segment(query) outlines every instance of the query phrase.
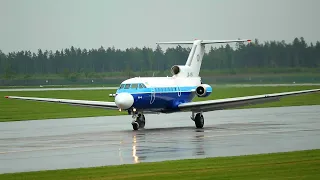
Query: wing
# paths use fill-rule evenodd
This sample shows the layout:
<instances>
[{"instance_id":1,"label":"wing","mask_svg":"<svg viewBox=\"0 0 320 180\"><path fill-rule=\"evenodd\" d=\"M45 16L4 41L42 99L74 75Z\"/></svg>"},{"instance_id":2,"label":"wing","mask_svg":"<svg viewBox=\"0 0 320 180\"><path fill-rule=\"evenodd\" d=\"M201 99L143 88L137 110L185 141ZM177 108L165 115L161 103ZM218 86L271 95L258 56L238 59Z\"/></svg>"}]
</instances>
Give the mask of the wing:
<instances>
[{"instance_id":1,"label":"wing","mask_svg":"<svg viewBox=\"0 0 320 180\"><path fill-rule=\"evenodd\" d=\"M262 95L249 96L243 97L231 98L215 100L211 100L205 101L195 102L183 103L178 106L181 111L189 111L202 112L218 110L246 106L246 105L261 104L267 102L277 101L282 97L297 95L312 93L320 91L320 89L314 89L310 90L296 91L290 92L278 93Z\"/></svg>"},{"instance_id":2,"label":"wing","mask_svg":"<svg viewBox=\"0 0 320 180\"><path fill-rule=\"evenodd\" d=\"M90 107L95 108L114 109L118 109L115 103L115 102L94 101L82 100L61 99L47 98L26 97L12 96L5 96L5 98L14 99L18 99L36 101L49 102L66 104L78 106Z\"/></svg>"}]
</instances>

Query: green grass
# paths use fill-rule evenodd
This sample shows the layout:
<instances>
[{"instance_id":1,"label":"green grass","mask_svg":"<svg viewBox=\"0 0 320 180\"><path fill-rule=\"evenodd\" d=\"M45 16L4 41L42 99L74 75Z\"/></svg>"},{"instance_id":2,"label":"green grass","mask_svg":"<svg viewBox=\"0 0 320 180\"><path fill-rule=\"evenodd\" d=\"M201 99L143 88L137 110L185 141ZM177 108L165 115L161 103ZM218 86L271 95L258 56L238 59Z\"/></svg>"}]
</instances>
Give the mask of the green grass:
<instances>
[{"instance_id":1,"label":"green grass","mask_svg":"<svg viewBox=\"0 0 320 180\"><path fill-rule=\"evenodd\" d=\"M266 154L231 157L208 158L204 159L182 160L134 164L128 165L112 166L89 168L59 170L5 174L0 175L0 179L14 179L53 180L90 179L94 180L111 179L184 179L231 179L235 180L266 179L280 180L289 179L315 179L315 180L320 178L320 150L307 150L305 151L300 151L281 153Z\"/></svg>"},{"instance_id":2,"label":"green grass","mask_svg":"<svg viewBox=\"0 0 320 180\"><path fill-rule=\"evenodd\" d=\"M86 100L114 101L114 98L108 97L109 94L115 92L115 90L79 90L77 91L50 91L28 92L0 92L0 122L8 121L27 120L58 118L83 117L96 116L121 115L127 114L124 112L119 112L115 110L109 110L72 106L63 104L59 104L40 102L29 101L9 99L1 98L7 95L16 96L46 97L57 98L79 99ZM272 87L217 87L213 86L213 92L208 98L195 98L195 101L204 100L217 99L253 95L271 93L290 91L319 88L320 86L294 86ZM282 98L281 101L246 107L244 108L263 107L293 106L300 105L316 105L320 104L320 93L314 93L312 94Z\"/></svg>"}]
</instances>

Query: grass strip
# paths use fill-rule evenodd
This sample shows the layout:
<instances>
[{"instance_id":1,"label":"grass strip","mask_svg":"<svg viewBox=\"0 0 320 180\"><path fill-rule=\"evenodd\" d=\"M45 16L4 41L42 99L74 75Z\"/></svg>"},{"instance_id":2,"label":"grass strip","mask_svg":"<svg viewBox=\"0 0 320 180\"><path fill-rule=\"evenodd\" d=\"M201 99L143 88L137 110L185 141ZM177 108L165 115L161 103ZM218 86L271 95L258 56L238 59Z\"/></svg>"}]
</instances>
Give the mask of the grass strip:
<instances>
[{"instance_id":1,"label":"grass strip","mask_svg":"<svg viewBox=\"0 0 320 180\"><path fill-rule=\"evenodd\" d=\"M169 161L113 166L58 170L31 172L4 174L0 175L0 179L35 179L33 180L41 179L52 180L58 179L62 180L77 179L90 179L94 180L111 179L176 179L234 179L238 180L259 179L320 179L320 150L304 150L306 151L301 151L278 153L227 157L223 157L200 159L193 159Z\"/></svg>"}]
</instances>

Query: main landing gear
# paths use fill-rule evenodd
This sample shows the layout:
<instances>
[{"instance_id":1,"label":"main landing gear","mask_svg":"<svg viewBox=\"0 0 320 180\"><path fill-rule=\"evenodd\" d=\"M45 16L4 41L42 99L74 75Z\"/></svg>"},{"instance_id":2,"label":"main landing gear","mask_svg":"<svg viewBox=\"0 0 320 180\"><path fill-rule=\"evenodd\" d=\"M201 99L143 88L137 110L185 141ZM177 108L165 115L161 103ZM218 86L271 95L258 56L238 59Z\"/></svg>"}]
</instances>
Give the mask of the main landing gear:
<instances>
[{"instance_id":1,"label":"main landing gear","mask_svg":"<svg viewBox=\"0 0 320 180\"><path fill-rule=\"evenodd\" d=\"M202 113L196 113L196 115L193 111L192 114L191 118L195 123L196 128L203 128L204 124L204 118Z\"/></svg>"},{"instance_id":2,"label":"main landing gear","mask_svg":"<svg viewBox=\"0 0 320 180\"><path fill-rule=\"evenodd\" d=\"M141 113L134 113L132 116L133 120L131 124L132 124L133 130L138 130L140 128L144 128L145 124L145 116Z\"/></svg>"}]
</instances>

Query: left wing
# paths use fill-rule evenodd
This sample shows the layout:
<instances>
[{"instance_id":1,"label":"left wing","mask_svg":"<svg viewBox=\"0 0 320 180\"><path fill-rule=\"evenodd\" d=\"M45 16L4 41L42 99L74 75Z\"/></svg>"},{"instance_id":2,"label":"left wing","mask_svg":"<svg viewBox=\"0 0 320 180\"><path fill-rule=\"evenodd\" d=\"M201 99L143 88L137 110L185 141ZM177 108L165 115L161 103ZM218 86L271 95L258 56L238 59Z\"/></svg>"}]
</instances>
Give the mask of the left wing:
<instances>
[{"instance_id":1,"label":"left wing","mask_svg":"<svg viewBox=\"0 0 320 180\"><path fill-rule=\"evenodd\" d=\"M261 104L266 102L277 101L282 97L297 95L312 93L320 91L320 89L313 89L309 90L297 91L290 92L278 93L262 95L258 95L242 97L232 98L221 99L196 102L183 103L178 106L181 111L188 111L203 112L210 111L219 110L238 107L247 106L245 105Z\"/></svg>"},{"instance_id":2,"label":"left wing","mask_svg":"<svg viewBox=\"0 0 320 180\"><path fill-rule=\"evenodd\" d=\"M30 100L35 101L49 102L66 104L78 106L90 107L95 108L114 109L118 109L118 108L115 103L115 102L94 101L84 100L78 100L64 99L46 98L28 97L10 96L5 96L5 98L14 99Z\"/></svg>"}]
</instances>

